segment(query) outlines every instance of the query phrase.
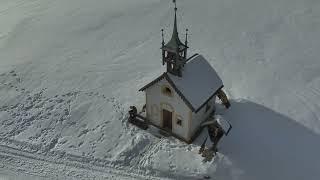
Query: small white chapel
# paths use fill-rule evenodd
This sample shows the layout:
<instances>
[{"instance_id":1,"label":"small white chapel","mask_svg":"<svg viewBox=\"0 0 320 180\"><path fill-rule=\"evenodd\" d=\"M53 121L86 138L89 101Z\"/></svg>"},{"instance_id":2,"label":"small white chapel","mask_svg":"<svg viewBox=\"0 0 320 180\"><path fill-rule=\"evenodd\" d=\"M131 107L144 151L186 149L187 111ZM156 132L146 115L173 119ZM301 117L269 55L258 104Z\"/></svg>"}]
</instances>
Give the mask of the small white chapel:
<instances>
[{"instance_id":1,"label":"small white chapel","mask_svg":"<svg viewBox=\"0 0 320 180\"><path fill-rule=\"evenodd\" d=\"M187 30L184 44L179 38L177 23L177 9L175 5L174 14L174 19L173 32L170 40L166 44L164 40L163 29L162 32L162 65L166 65L166 72L157 77L151 82L142 87L139 91L144 91L146 96L146 119L148 119L149 123L159 128L168 132L176 137L189 143L193 141L201 129L201 124L211 115L215 112L215 105L217 95L223 102L227 101L226 96L222 90L224 86L222 80L214 69L206 59L202 55L196 54L188 58L187 59L188 41L188 28Z\"/></svg>"}]
</instances>

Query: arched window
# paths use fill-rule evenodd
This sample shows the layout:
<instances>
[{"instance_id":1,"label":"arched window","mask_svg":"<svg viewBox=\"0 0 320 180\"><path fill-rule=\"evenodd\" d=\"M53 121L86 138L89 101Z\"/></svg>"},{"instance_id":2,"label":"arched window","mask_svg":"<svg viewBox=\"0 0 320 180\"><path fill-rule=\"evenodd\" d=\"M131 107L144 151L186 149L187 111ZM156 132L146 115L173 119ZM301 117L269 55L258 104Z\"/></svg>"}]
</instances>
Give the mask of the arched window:
<instances>
[{"instance_id":1,"label":"arched window","mask_svg":"<svg viewBox=\"0 0 320 180\"><path fill-rule=\"evenodd\" d=\"M165 93L171 95L171 93L172 93L170 88L166 87L165 89Z\"/></svg>"},{"instance_id":2,"label":"arched window","mask_svg":"<svg viewBox=\"0 0 320 180\"><path fill-rule=\"evenodd\" d=\"M173 92L172 92L171 88L170 88L167 86L163 86L162 88L162 92L164 95L172 97L173 96Z\"/></svg>"}]
</instances>

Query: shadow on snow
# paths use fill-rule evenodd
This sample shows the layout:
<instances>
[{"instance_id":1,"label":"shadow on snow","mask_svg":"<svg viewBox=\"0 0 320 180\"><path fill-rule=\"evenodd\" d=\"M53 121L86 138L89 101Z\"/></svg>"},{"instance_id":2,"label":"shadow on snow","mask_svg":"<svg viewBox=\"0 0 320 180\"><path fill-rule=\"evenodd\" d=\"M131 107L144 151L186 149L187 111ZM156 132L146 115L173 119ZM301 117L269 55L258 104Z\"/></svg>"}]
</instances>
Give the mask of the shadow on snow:
<instances>
[{"instance_id":1,"label":"shadow on snow","mask_svg":"<svg viewBox=\"0 0 320 180\"><path fill-rule=\"evenodd\" d=\"M229 179L257 179L262 180L279 179L283 180L288 179L292 180L296 179L299 180L303 179L314 180L320 178L320 135L313 132L297 122L266 107L249 101L241 101L239 102L233 101L231 109L227 111L222 115L232 123L233 128L229 135L222 140L220 153L224 155L223 160L217 161L217 167L216 171L212 171L208 170L208 174L213 173L212 177L220 179L228 178Z\"/></svg>"}]
</instances>

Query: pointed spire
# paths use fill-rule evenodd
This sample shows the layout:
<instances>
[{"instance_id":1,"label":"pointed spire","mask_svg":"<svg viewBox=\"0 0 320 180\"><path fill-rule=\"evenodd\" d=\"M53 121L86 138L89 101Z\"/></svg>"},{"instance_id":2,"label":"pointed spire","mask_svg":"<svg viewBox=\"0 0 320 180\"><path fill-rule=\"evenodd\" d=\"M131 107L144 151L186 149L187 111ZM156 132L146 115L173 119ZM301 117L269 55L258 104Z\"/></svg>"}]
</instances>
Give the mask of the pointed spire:
<instances>
[{"instance_id":1,"label":"pointed spire","mask_svg":"<svg viewBox=\"0 0 320 180\"><path fill-rule=\"evenodd\" d=\"M190 30L186 29L186 34L185 41L185 45L188 46L187 43L188 45L188 31Z\"/></svg>"},{"instance_id":2,"label":"pointed spire","mask_svg":"<svg viewBox=\"0 0 320 180\"><path fill-rule=\"evenodd\" d=\"M180 51L181 50L185 48L186 46L180 41L178 33L177 20L177 9L176 2L177 1L173 0L174 5L175 3L174 12L174 22L173 31L171 39L165 46L166 47L170 49L175 51L178 50Z\"/></svg>"},{"instance_id":3,"label":"pointed spire","mask_svg":"<svg viewBox=\"0 0 320 180\"><path fill-rule=\"evenodd\" d=\"M173 38L177 40L178 39L179 39L178 33L177 22L177 12L176 1L175 0L173 1L175 5L174 12L175 13L174 16L174 25L172 38L173 40Z\"/></svg>"},{"instance_id":4,"label":"pointed spire","mask_svg":"<svg viewBox=\"0 0 320 180\"><path fill-rule=\"evenodd\" d=\"M164 29L161 29L162 41L162 45L163 47L165 43L164 40Z\"/></svg>"}]
</instances>

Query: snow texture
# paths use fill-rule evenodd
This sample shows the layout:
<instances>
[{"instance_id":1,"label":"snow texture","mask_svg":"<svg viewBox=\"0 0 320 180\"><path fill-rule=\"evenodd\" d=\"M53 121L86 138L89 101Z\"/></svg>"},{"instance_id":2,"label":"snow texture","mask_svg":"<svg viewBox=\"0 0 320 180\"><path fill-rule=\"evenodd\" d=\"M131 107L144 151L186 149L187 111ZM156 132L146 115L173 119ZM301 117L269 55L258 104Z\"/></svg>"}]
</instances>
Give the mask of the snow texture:
<instances>
[{"instance_id":1,"label":"snow texture","mask_svg":"<svg viewBox=\"0 0 320 180\"><path fill-rule=\"evenodd\" d=\"M7 0L0 0L0 175L2 179L201 179L205 176L221 180L299 180L303 179L318 180L320 176L320 104L320 35L320 0L203 0L199 1L189 0L177 1L180 36L186 27L190 33L189 54L199 53L204 56L223 80L226 92L231 100L231 108L226 110L218 105L217 113L232 124L233 128L228 136L222 138L218 153L213 162L204 163L202 158L198 153L199 147L207 135L204 131L192 144L188 145L171 137L167 138L141 130L127 123L127 111L130 105L143 105L145 101L144 93L139 93L138 89L165 70L161 63L161 28L165 28L165 36L170 38L173 22L173 6L171 0Z\"/></svg>"},{"instance_id":2,"label":"snow texture","mask_svg":"<svg viewBox=\"0 0 320 180\"><path fill-rule=\"evenodd\" d=\"M197 110L199 108L223 85L222 81L216 72L204 57L200 55L196 56L186 63L182 73L182 77L175 76L169 73L168 75L175 85L184 96L191 104L193 108Z\"/></svg>"}]
</instances>

